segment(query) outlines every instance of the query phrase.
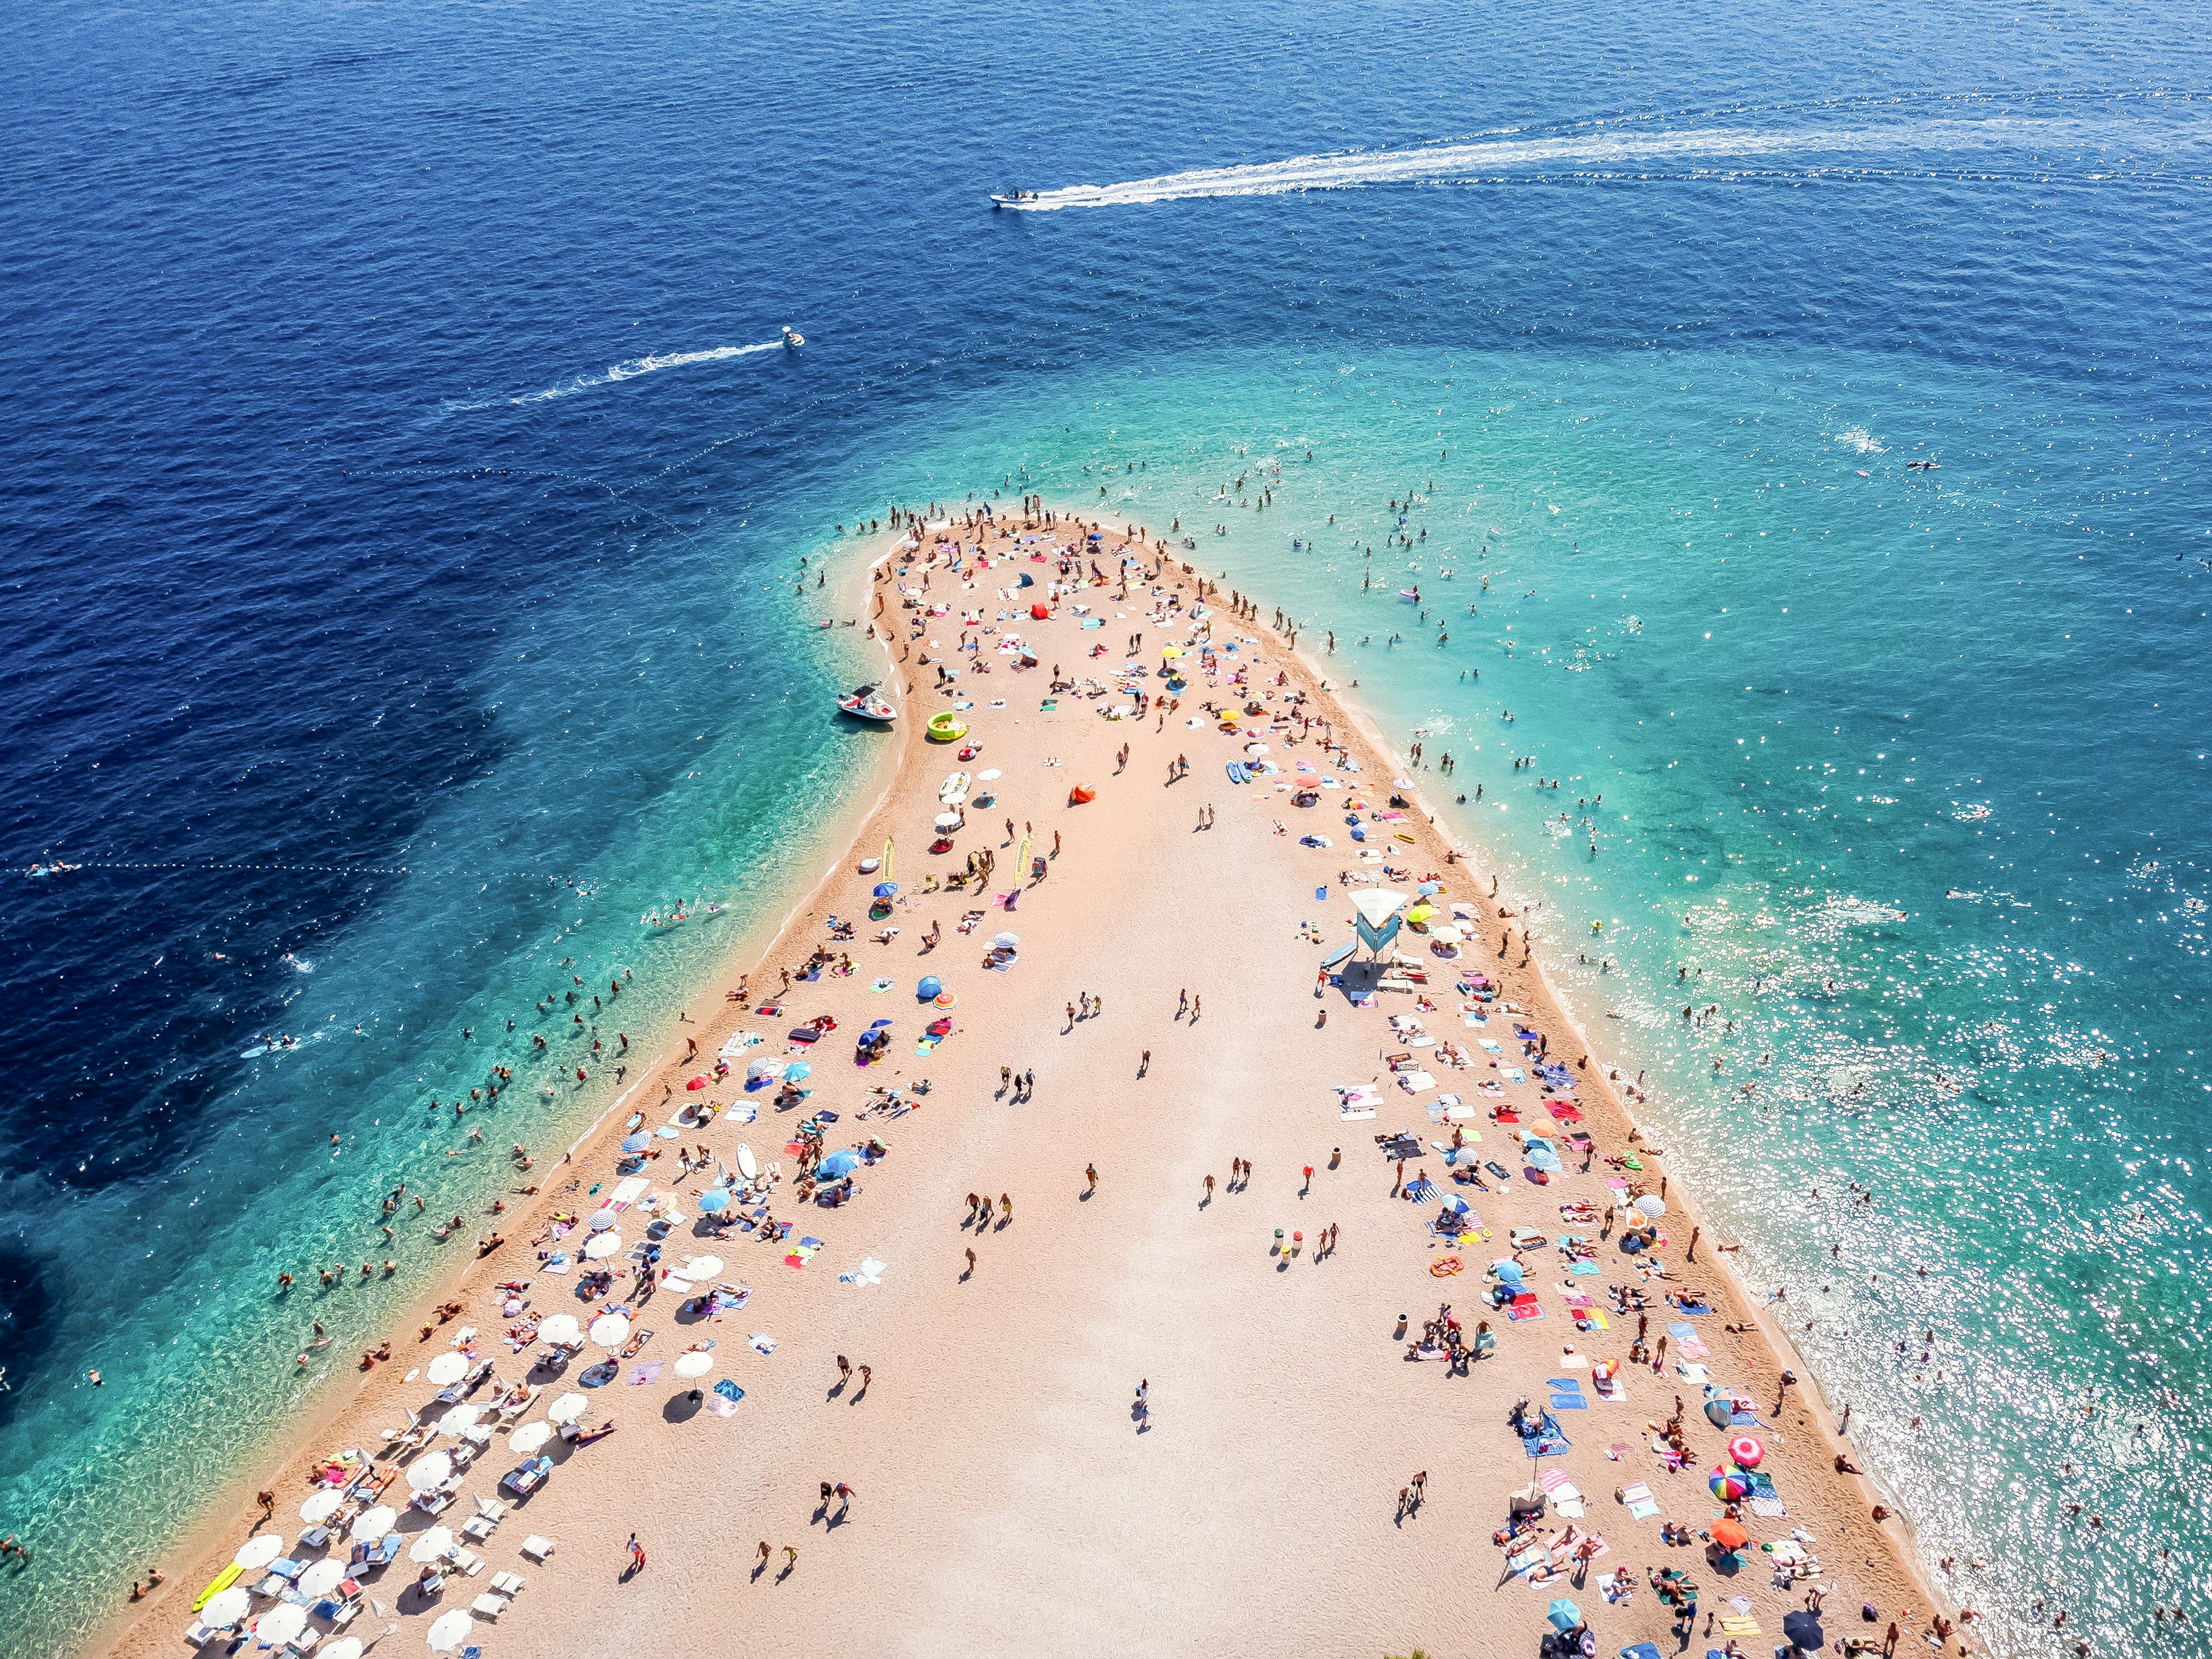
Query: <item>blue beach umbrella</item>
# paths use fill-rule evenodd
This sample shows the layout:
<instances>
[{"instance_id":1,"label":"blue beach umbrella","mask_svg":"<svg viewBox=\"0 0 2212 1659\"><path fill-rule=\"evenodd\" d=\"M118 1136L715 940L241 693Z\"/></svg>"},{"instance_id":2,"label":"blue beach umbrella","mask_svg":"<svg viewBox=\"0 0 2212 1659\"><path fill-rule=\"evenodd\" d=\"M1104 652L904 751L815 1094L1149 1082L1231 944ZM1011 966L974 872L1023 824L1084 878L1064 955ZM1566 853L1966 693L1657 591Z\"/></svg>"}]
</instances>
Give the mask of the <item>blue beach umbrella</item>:
<instances>
[{"instance_id":1,"label":"blue beach umbrella","mask_svg":"<svg viewBox=\"0 0 2212 1659\"><path fill-rule=\"evenodd\" d=\"M696 1201L697 1208L703 1212L710 1214L718 1214L727 1209L731 1200L727 1192L717 1189L702 1194Z\"/></svg>"},{"instance_id":2,"label":"blue beach umbrella","mask_svg":"<svg viewBox=\"0 0 2212 1659\"><path fill-rule=\"evenodd\" d=\"M798 1082L811 1075L811 1068L810 1062L799 1061L788 1066L782 1075L786 1082Z\"/></svg>"},{"instance_id":3,"label":"blue beach umbrella","mask_svg":"<svg viewBox=\"0 0 2212 1659\"><path fill-rule=\"evenodd\" d=\"M863 1160L857 1152L848 1149L829 1155L817 1167L820 1174L833 1178L843 1176L860 1165Z\"/></svg>"},{"instance_id":4,"label":"blue beach umbrella","mask_svg":"<svg viewBox=\"0 0 2212 1659\"><path fill-rule=\"evenodd\" d=\"M873 890L873 896L878 898L886 899L896 896L898 890L897 883L887 881L877 884Z\"/></svg>"},{"instance_id":5,"label":"blue beach umbrella","mask_svg":"<svg viewBox=\"0 0 2212 1659\"><path fill-rule=\"evenodd\" d=\"M1583 1621L1580 1609L1573 1601L1563 1598L1553 1601L1547 1611L1547 1619L1557 1629L1563 1632L1576 1628Z\"/></svg>"},{"instance_id":6,"label":"blue beach umbrella","mask_svg":"<svg viewBox=\"0 0 2212 1659\"><path fill-rule=\"evenodd\" d=\"M652 1145L653 1136L649 1132L640 1131L629 1136L621 1143L623 1150L627 1152L638 1152L647 1149Z\"/></svg>"}]
</instances>

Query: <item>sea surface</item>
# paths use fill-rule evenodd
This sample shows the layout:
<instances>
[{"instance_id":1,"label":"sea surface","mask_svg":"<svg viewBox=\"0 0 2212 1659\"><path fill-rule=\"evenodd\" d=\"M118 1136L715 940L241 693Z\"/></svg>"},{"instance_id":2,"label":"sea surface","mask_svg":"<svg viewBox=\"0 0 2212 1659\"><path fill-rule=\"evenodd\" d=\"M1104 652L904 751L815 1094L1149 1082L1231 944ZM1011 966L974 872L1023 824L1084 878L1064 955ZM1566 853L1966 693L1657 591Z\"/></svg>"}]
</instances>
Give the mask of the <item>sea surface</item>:
<instances>
[{"instance_id":1,"label":"sea surface","mask_svg":"<svg viewBox=\"0 0 2212 1659\"><path fill-rule=\"evenodd\" d=\"M825 695L870 670L860 614L860 519L1029 489L1175 526L1201 567L1287 612L1393 739L1425 745L1419 787L1496 860L1604 1063L1645 1078L1650 1120L1753 1288L1771 1291L1858 1449L2006 1654L2054 1652L2053 1608L2108 1652L2162 1644L2154 1607L2211 1620L2212 1382L2204 1366L2212 751L2212 52L2191 9L2112 6L880 5L178 4L21 7L0 26L4 197L0 947L13 1011L0 1142L0 1522L37 1559L0 1568L0 1655L70 1652L187 1525L461 1250L428 1230L506 1185L510 1144L556 1151L617 1096L567 992L650 1056L715 963L778 921L873 788L875 743L823 720ZM450 1107L499 1064L515 1074L470 1144ZM378 1200L403 1181L429 1206L382 1237Z\"/></svg>"}]
</instances>

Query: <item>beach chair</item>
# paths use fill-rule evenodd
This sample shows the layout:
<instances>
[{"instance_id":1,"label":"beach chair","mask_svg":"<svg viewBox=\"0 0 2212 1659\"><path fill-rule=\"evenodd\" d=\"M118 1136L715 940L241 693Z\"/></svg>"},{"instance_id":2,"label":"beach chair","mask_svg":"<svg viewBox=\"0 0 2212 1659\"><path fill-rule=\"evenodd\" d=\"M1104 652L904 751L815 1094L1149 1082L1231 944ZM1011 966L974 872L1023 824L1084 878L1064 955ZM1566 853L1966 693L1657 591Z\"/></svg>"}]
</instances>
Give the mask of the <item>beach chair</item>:
<instances>
[{"instance_id":1,"label":"beach chair","mask_svg":"<svg viewBox=\"0 0 2212 1659\"><path fill-rule=\"evenodd\" d=\"M558 1548L556 1540L534 1534L525 1540L520 1552L525 1557L543 1565Z\"/></svg>"},{"instance_id":2,"label":"beach chair","mask_svg":"<svg viewBox=\"0 0 2212 1659\"><path fill-rule=\"evenodd\" d=\"M520 1574L507 1571L495 1576L490 1583L491 1591L511 1599L525 1588L526 1581Z\"/></svg>"},{"instance_id":3,"label":"beach chair","mask_svg":"<svg viewBox=\"0 0 2212 1659\"><path fill-rule=\"evenodd\" d=\"M365 1565L378 1567L388 1566L400 1553L404 1543L402 1534L395 1531L387 1534L380 1543L368 1553Z\"/></svg>"},{"instance_id":4,"label":"beach chair","mask_svg":"<svg viewBox=\"0 0 2212 1659\"><path fill-rule=\"evenodd\" d=\"M459 1570L469 1576L477 1576L482 1572L485 1565L483 1559L461 1546L457 1541L451 1552L450 1558Z\"/></svg>"},{"instance_id":5,"label":"beach chair","mask_svg":"<svg viewBox=\"0 0 2212 1659\"><path fill-rule=\"evenodd\" d=\"M488 1593L476 1597L471 1604L471 1611L478 1617L495 1621L508 1606L507 1598Z\"/></svg>"}]
</instances>

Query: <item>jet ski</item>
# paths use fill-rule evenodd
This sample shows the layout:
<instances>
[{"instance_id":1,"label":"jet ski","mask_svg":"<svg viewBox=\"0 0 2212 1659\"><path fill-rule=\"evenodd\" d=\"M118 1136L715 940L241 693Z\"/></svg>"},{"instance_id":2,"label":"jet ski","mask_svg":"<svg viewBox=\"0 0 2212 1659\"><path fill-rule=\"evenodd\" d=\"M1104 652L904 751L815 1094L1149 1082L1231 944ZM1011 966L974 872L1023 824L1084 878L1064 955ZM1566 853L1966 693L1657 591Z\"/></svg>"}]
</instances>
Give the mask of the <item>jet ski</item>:
<instances>
[{"instance_id":1,"label":"jet ski","mask_svg":"<svg viewBox=\"0 0 2212 1659\"><path fill-rule=\"evenodd\" d=\"M796 349L805 344L805 337L787 325L784 325L781 330L782 342L787 348Z\"/></svg>"}]
</instances>

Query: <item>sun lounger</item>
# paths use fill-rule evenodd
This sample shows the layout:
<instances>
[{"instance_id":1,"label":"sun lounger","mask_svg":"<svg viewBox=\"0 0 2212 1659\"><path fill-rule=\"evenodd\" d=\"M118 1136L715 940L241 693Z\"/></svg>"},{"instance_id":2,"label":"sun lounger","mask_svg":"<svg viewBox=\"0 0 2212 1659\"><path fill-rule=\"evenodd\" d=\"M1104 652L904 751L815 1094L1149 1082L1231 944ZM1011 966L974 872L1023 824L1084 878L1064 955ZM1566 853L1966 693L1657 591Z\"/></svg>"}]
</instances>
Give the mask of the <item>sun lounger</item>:
<instances>
[{"instance_id":1,"label":"sun lounger","mask_svg":"<svg viewBox=\"0 0 2212 1659\"><path fill-rule=\"evenodd\" d=\"M476 1576L481 1573L485 1565L483 1559L457 1542L451 1552L451 1558L458 1569L468 1576Z\"/></svg>"},{"instance_id":2,"label":"sun lounger","mask_svg":"<svg viewBox=\"0 0 2212 1659\"><path fill-rule=\"evenodd\" d=\"M534 1534L526 1540L520 1547L520 1553L526 1558L542 1564L554 1553L557 1547L556 1540Z\"/></svg>"},{"instance_id":3,"label":"sun lounger","mask_svg":"<svg viewBox=\"0 0 2212 1659\"><path fill-rule=\"evenodd\" d=\"M527 1582L521 1575L512 1572L504 1572L495 1576L491 1582L492 1591L511 1599L520 1592Z\"/></svg>"},{"instance_id":4,"label":"sun lounger","mask_svg":"<svg viewBox=\"0 0 2212 1659\"><path fill-rule=\"evenodd\" d=\"M505 1598L493 1594L485 1594L476 1597L471 1605L471 1612L480 1617L495 1620L507 1609L509 1601Z\"/></svg>"}]
</instances>

